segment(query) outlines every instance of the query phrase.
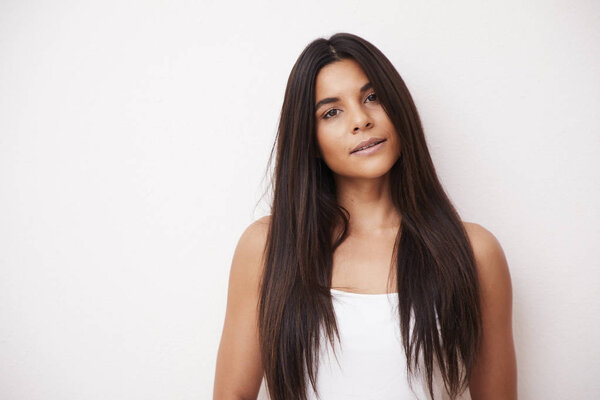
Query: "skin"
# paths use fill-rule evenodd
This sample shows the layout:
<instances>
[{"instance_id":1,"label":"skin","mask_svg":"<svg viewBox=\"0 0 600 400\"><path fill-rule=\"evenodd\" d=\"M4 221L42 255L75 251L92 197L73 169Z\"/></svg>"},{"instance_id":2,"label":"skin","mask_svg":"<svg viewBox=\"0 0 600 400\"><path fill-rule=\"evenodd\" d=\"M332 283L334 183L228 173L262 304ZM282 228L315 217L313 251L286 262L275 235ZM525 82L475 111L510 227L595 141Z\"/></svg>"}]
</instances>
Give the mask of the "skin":
<instances>
[{"instance_id":1,"label":"skin","mask_svg":"<svg viewBox=\"0 0 600 400\"><path fill-rule=\"evenodd\" d=\"M371 89L361 92L368 79L358 64L352 60L343 60L324 66L317 76L315 103L327 98L339 98L316 110L318 143L320 155L334 173L339 202L351 213L348 239L335 251L332 274L332 287L352 292L374 294L394 291L396 283L391 262L394 240L402 218L395 210L391 201L389 186L389 170L400 155L401 147L393 125ZM234 253L230 273L225 321L217 357L213 400L256 399L260 388L263 374L258 338L257 315L259 281L264 265L262 253L266 240L270 215L259 219L248 226L240 238ZM481 301L483 325L483 338L482 349L469 382L472 399L517 399L517 369L512 330L512 288L509 270L502 247L493 234L476 223L463 222L474 251L481 287ZM378 152L364 157L349 154L358 143L371 137L386 138L386 143Z\"/></svg>"}]
</instances>

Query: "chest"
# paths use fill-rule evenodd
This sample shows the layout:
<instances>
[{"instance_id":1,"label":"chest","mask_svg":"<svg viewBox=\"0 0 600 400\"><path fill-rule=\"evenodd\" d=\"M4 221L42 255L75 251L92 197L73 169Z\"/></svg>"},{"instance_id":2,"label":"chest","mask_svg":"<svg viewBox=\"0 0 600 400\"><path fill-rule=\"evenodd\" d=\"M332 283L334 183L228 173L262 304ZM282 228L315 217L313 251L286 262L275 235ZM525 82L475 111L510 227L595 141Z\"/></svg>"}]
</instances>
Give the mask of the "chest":
<instances>
[{"instance_id":1,"label":"chest","mask_svg":"<svg viewBox=\"0 0 600 400\"><path fill-rule=\"evenodd\" d=\"M337 248L333 255L332 287L341 290L360 293L376 293L397 292L396 286L395 264L392 264L393 249L395 234L373 236L350 236Z\"/></svg>"}]
</instances>

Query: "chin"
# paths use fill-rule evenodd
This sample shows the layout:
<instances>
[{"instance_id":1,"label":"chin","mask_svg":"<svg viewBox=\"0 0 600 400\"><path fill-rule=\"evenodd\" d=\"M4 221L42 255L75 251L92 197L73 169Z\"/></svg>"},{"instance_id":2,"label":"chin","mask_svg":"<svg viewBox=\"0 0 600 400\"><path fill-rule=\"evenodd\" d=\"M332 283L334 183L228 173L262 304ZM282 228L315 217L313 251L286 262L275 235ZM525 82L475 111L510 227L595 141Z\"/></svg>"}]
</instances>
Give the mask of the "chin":
<instances>
[{"instance_id":1,"label":"chin","mask_svg":"<svg viewBox=\"0 0 600 400\"><path fill-rule=\"evenodd\" d=\"M340 171L339 175L341 175L347 178L356 179L375 179L380 178L384 176L390 172L393 164L385 165L364 167L359 170L345 171Z\"/></svg>"}]
</instances>

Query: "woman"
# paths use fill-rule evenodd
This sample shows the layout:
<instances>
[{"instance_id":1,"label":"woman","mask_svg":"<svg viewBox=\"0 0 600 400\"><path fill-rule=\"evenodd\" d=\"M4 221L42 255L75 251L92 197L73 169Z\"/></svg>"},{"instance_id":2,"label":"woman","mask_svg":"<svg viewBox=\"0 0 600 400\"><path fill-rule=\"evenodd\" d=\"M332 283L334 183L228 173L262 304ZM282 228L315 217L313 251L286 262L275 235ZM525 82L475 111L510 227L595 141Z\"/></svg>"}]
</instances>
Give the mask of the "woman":
<instances>
[{"instance_id":1,"label":"woman","mask_svg":"<svg viewBox=\"0 0 600 400\"><path fill-rule=\"evenodd\" d=\"M427 146L418 113L407 87L388 59L372 44L353 34L339 33L328 39L316 39L305 48L291 71L284 98L278 132L271 215L255 221L243 233L236 248L231 267L226 315L217 359L214 392L214 399L255 399L264 376L270 399L391 399L436 398L517 399L517 373L512 331L512 294L510 274L502 248L494 236L479 224L461 221L437 177Z\"/></svg>"}]
</instances>

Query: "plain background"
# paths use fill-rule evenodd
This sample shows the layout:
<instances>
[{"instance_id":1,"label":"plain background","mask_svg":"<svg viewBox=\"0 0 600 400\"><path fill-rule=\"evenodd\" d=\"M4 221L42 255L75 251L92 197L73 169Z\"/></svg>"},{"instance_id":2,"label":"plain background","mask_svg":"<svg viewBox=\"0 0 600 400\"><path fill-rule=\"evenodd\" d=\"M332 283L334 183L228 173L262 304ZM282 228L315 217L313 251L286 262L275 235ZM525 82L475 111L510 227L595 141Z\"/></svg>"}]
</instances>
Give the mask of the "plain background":
<instances>
[{"instance_id":1,"label":"plain background","mask_svg":"<svg viewBox=\"0 0 600 400\"><path fill-rule=\"evenodd\" d=\"M248 223L268 213L268 197L260 199L268 181L264 178L288 75L301 50L313 39L342 31L356 33L379 47L400 71L416 102L437 172L463 220L481 223L501 242L510 265L514 294L514 327L521 399L600 399L600 271L600 3L596 1L438 1L254 2L178 1L1 1L0 8L0 397L4 400L211 399L215 362L224 317L230 264L237 241Z\"/></svg>"}]
</instances>

